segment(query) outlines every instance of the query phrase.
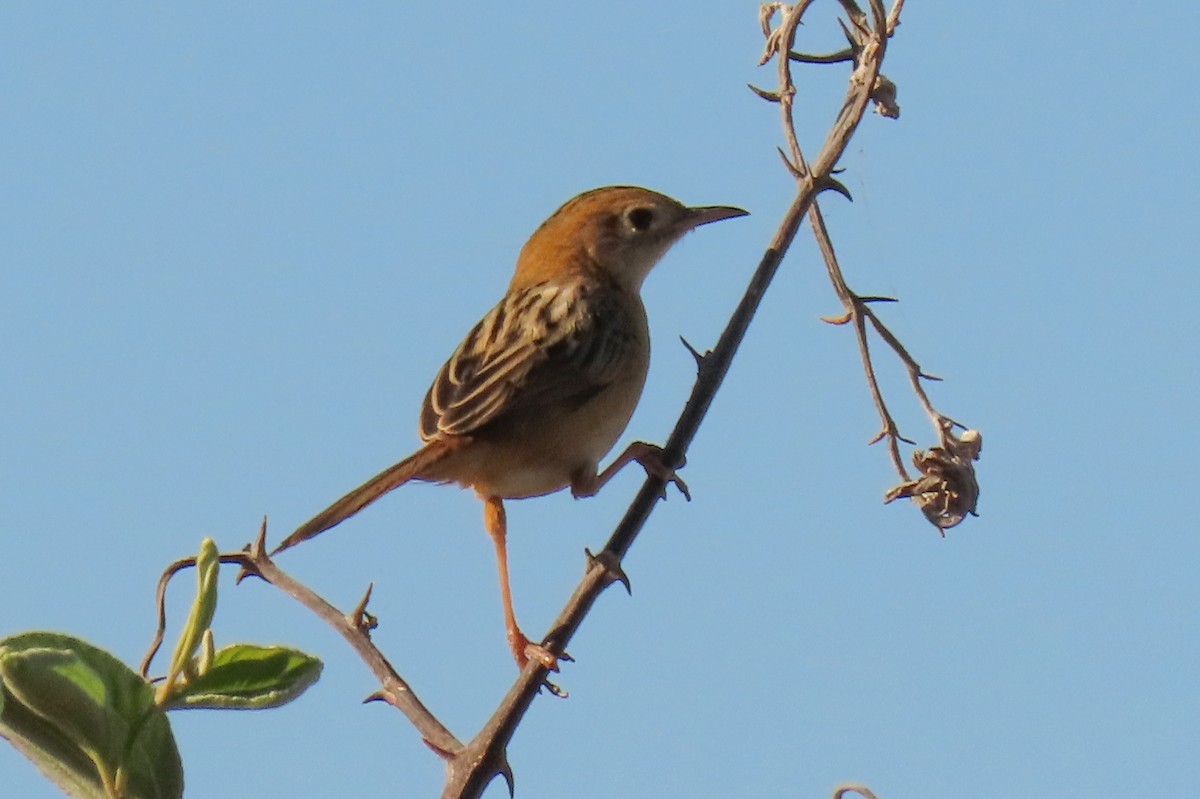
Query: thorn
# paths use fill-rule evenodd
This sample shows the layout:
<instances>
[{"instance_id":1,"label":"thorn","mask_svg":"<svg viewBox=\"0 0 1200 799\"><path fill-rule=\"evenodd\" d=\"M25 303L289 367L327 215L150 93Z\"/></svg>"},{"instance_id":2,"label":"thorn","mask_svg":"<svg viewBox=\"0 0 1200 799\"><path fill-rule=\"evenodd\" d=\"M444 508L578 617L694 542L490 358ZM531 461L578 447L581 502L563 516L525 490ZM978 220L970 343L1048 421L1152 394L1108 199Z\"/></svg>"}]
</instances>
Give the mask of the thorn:
<instances>
[{"instance_id":1,"label":"thorn","mask_svg":"<svg viewBox=\"0 0 1200 799\"><path fill-rule=\"evenodd\" d=\"M841 18L838 18L837 21L848 43L853 51L857 52L858 46L857 41Z\"/></svg>"},{"instance_id":2,"label":"thorn","mask_svg":"<svg viewBox=\"0 0 1200 799\"><path fill-rule=\"evenodd\" d=\"M896 437L898 440L911 446L915 446L918 444L914 440L907 438L896 433Z\"/></svg>"},{"instance_id":3,"label":"thorn","mask_svg":"<svg viewBox=\"0 0 1200 799\"><path fill-rule=\"evenodd\" d=\"M515 781L512 769L507 759L506 753L501 752L500 757L501 763L496 773L504 778L511 799L515 796Z\"/></svg>"},{"instance_id":4,"label":"thorn","mask_svg":"<svg viewBox=\"0 0 1200 799\"><path fill-rule=\"evenodd\" d=\"M747 87L753 92L761 98L770 102L778 103L781 99L781 96L779 92L772 92L761 89L751 84L747 84Z\"/></svg>"},{"instance_id":5,"label":"thorn","mask_svg":"<svg viewBox=\"0 0 1200 799\"><path fill-rule=\"evenodd\" d=\"M799 63L814 64L835 64L855 61L853 48L849 48L835 53L827 54L816 54L801 52L790 50L788 54L788 59Z\"/></svg>"},{"instance_id":6,"label":"thorn","mask_svg":"<svg viewBox=\"0 0 1200 799\"><path fill-rule=\"evenodd\" d=\"M570 654L564 651L558 656L558 660L567 662L572 663L576 662L574 658Z\"/></svg>"},{"instance_id":7,"label":"thorn","mask_svg":"<svg viewBox=\"0 0 1200 799\"><path fill-rule=\"evenodd\" d=\"M873 303L896 303L900 301L895 298L884 296L858 296L857 299L861 302L866 304Z\"/></svg>"},{"instance_id":8,"label":"thorn","mask_svg":"<svg viewBox=\"0 0 1200 799\"><path fill-rule=\"evenodd\" d=\"M938 382L942 382L943 378L935 375L929 374L922 372L918 372L918 377L928 380Z\"/></svg>"},{"instance_id":9,"label":"thorn","mask_svg":"<svg viewBox=\"0 0 1200 799\"><path fill-rule=\"evenodd\" d=\"M616 582L620 582L625 587L627 594L631 595L631 583L618 558L611 552L603 549L599 555L594 555L589 549L585 548L585 553L587 560L587 567L590 569L594 563L604 570L607 580L606 585Z\"/></svg>"},{"instance_id":10,"label":"thorn","mask_svg":"<svg viewBox=\"0 0 1200 799\"><path fill-rule=\"evenodd\" d=\"M365 613L366 607L372 595L373 589L373 581L369 582L368 586L360 602L355 609L355 614L358 615Z\"/></svg>"},{"instance_id":11,"label":"thorn","mask_svg":"<svg viewBox=\"0 0 1200 799\"><path fill-rule=\"evenodd\" d=\"M969 430L968 426L949 417L944 414L938 414L944 423L949 425L951 429L956 428L960 428L965 431Z\"/></svg>"},{"instance_id":12,"label":"thorn","mask_svg":"<svg viewBox=\"0 0 1200 799\"><path fill-rule=\"evenodd\" d=\"M687 502L691 502L692 498L690 491L686 483L677 475L673 475L664 486L661 497L665 501L667 498L667 485L673 483L684 497Z\"/></svg>"},{"instance_id":13,"label":"thorn","mask_svg":"<svg viewBox=\"0 0 1200 799\"><path fill-rule=\"evenodd\" d=\"M260 527L260 531L251 551L251 555L256 558L260 558L264 556L265 550L265 541L267 529L267 515L264 514Z\"/></svg>"},{"instance_id":14,"label":"thorn","mask_svg":"<svg viewBox=\"0 0 1200 799\"><path fill-rule=\"evenodd\" d=\"M261 573L257 570L256 561L270 559L265 553L265 541L267 526L267 516L264 514L258 535L253 544L247 544L241 550L248 558L240 564L240 568L235 578L235 585L239 585L247 576L256 576L261 577Z\"/></svg>"},{"instance_id":15,"label":"thorn","mask_svg":"<svg viewBox=\"0 0 1200 799\"><path fill-rule=\"evenodd\" d=\"M822 321L834 325L844 325L851 321L854 312L848 311L842 315L837 317L825 316L818 317Z\"/></svg>"},{"instance_id":16,"label":"thorn","mask_svg":"<svg viewBox=\"0 0 1200 799\"><path fill-rule=\"evenodd\" d=\"M695 348L682 336L679 337L683 345L693 357L696 363L698 372L703 368L707 354L702 354Z\"/></svg>"},{"instance_id":17,"label":"thorn","mask_svg":"<svg viewBox=\"0 0 1200 799\"><path fill-rule=\"evenodd\" d=\"M853 202L853 198L849 190L840 181L828 176L819 182L818 190L822 191L831 190L845 197L848 201Z\"/></svg>"},{"instance_id":18,"label":"thorn","mask_svg":"<svg viewBox=\"0 0 1200 799\"><path fill-rule=\"evenodd\" d=\"M235 585L240 585L245 578L252 576L258 576L256 572L248 568L247 564L243 563L240 567L235 577Z\"/></svg>"},{"instance_id":19,"label":"thorn","mask_svg":"<svg viewBox=\"0 0 1200 799\"><path fill-rule=\"evenodd\" d=\"M868 441L867 446L871 446L879 442L885 438L887 434L887 430L880 430L877 434Z\"/></svg>"},{"instance_id":20,"label":"thorn","mask_svg":"<svg viewBox=\"0 0 1200 799\"><path fill-rule=\"evenodd\" d=\"M862 49L861 41L865 37L869 37L872 33L871 29L864 25L865 16L863 20L851 17L850 22L854 28L853 33L839 17L838 22L850 46L856 65L858 60L858 56Z\"/></svg>"},{"instance_id":21,"label":"thorn","mask_svg":"<svg viewBox=\"0 0 1200 799\"><path fill-rule=\"evenodd\" d=\"M392 704L391 698L383 688L370 694L362 700L362 704L367 704L373 702L383 702L388 704Z\"/></svg>"},{"instance_id":22,"label":"thorn","mask_svg":"<svg viewBox=\"0 0 1200 799\"><path fill-rule=\"evenodd\" d=\"M569 698L569 693L548 680L544 680L542 687L546 688L554 697L561 699L565 699Z\"/></svg>"},{"instance_id":23,"label":"thorn","mask_svg":"<svg viewBox=\"0 0 1200 799\"><path fill-rule=\"evenodd\" d=\"M351 613L346 615L345 619L352 626L362 632L367 633L378 626L378 618L366 610L373 591L373 581L368 586L361 600Z\"/></svg>"},{"instance_id":24,"label":"thorn","mask_svg":"<svg viewBox=\"0 0 1200 799\"><path fill-rule=\"evenodd\" d=\"M793 178L798 180L805 177L805 173L791 161L787 154L780 147L776 147L777 151L789 172L793 177Z\"/></svg>"}]
</instances>

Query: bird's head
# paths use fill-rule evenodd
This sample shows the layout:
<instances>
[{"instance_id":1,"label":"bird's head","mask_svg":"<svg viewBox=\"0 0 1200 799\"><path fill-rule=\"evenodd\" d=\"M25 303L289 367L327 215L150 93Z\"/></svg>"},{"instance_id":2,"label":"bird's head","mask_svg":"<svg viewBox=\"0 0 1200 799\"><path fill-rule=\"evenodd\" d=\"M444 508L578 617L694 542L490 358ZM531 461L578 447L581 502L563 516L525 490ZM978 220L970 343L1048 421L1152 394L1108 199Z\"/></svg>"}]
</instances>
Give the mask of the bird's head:
<instances>
[{"instance_id":1,"label":"bird's head","mask_svg":"<svg viewBox=\"0 0 1200 799\"><path fill-rule=\"evenodd\" d=\"M592 190L576 196L561 207L536 230L521 251L512 287L529 285L577 270L586 271L599 270L625 288L637 293L648 273L671 246L690 230L707 223L747 215L741 208L721 206L688 207L665 195L639 187L611 186Z\"/></svg>"}]
</instances>

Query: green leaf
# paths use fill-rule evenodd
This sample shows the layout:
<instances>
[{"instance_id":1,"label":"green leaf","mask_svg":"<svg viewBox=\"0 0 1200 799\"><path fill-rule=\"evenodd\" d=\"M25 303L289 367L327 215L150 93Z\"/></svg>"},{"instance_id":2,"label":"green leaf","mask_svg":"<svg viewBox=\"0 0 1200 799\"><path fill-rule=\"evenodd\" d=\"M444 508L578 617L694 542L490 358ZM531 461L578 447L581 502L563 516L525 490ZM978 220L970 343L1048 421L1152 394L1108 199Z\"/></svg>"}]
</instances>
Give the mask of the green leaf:
<instances>
[{"instance_id":1,"label":"green leaf","mask_svg":"<svg viewBox=\"0 0 1200 799\"><path fill-rule=\"evenodd\" d=\"M221 648L215 653L207 670L201 675L178 687L170 699L169 708L263 709L281 706L295 699L319 678L323 665L320 660L297 650L284 647L264 647L248 644L235 644Z\"/></svg>"},{"instance_id":2,"label":"green leaf","mask_svg":"<svg viewBox=\"0 0 1200 799\"><path fill-rule=\"evenodd\" d=\"M71 797L123 797L127 799L177 799L183 792L182 766L166 715L154 704L153 690L141 677L106 652L70 636L35 631L0 640L0 733Z\"/></svg>"}]
</instances>

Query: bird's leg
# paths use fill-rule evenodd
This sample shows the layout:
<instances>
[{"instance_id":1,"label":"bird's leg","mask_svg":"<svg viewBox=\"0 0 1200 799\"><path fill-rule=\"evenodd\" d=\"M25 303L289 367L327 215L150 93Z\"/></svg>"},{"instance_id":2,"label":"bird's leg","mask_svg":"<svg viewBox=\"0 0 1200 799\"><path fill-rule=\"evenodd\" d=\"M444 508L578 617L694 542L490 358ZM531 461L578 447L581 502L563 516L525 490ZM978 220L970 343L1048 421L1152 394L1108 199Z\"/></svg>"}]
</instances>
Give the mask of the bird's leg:
<instances>
[{"instance_id":1,"label":"bird's leg","mask_svg":"<svg viewBox=\"0 0 1200 799\"><path fill-rule=\"evenodd\" d=\"M687 500L691 499L686 483L678 476L674 468L668 467L663 458L664 450L659 446L635 440L605 469L597 474L589 476L577 476L572 482L571 487L572 495L577 498L594 496L618 471L631 462L640 463L649 475L660 478L667 483L674 483Z\"/></svg>"},{"instance_id":2,"label":"bird's leg","mask_svg":"<svg viewBox=\"0 0 1200 799\"><path fill-rule=\"evenodd\" d=\"M500 497L488 496L483 498L485 527L495 546L507 639L519 669L523 669L531 657L538 661L547 668L557 670L556 658L542 646L530 642L520 629L516 621L512 600L509 577L506 541L506 514Z\"/></svg>"}]
</instances>

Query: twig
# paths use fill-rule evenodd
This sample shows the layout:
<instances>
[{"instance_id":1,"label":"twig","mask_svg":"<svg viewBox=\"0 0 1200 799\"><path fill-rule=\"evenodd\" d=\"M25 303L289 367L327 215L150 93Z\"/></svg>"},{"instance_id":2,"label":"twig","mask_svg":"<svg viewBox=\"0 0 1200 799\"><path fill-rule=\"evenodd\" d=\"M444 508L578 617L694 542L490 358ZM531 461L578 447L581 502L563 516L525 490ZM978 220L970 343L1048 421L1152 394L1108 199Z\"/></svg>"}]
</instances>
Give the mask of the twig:
<instances>
[{"instance_id":1,"label":"twig","mask_svg":"<svg viewBox=\"0 0 1200 799\"><path fill-rule=\"evenodd\" d=\"M805 164L793 131L788 140L792 170L797 176L797 194L763 256L741 300L712 351L699 357L698 377L686 405L664 447L664 461L670 464L680 464L725 376L750 323L803 218L821 191L840 188L832 173L865 111L885 52L886 18L879 0L871 0L876 26L869 32L838 117L812 165ZM443 799L478 797L494 777L503 774L512 792L512 778L504 753L521 719L548 676L545 667L531 659L482 730L458 754L450 758ZM563 651L602 591L614 582L628 583L620 564L651 513L666 484L661 478L648 477L602 551L588 558L582 580L554 622L542 645L555 655ZM765 59L790 51L800 19L812 0L802 0L790 9L778 4L764 7L763 24L768 41ZM780 91L759 94L790 108L794 89L785 58L780 58ZM772 31L768 22L775 11L784 11L780 27Z\"/></svg>"},{"instance_id":2,"label":"twig","mask_svg":"<svg viewBox=\"0 0 1200 799\"><path fill-rule=\"evenodd\" d=\"M910 479L905 469L898 442L915 443L900 435L895 421L887 407L880 388L870 352L863 314L858 310L865 307L863 299L854 294L845 283L825 225L819 206L814 205L810 217L818 247L822 253L831 282L847 310L843 316L835 319L823 318L828 322L836 324L853 323L860 356L873 402L881 419L881 430L870 440L869 445L886 439L890 457L895 468L905 481Z\"/></svg>"},{"instance_id":3,"label":"twig","mask_svg":"<svg viewBox=\"0 0 1200 799\"><path fill-rule=\"evenodd\" d=\"M867 787L860 785L849 784L840 786L836 788L833 794L833 799L842 799L850 793L857 793L865 799L877 799L876 795Z\"/></svg>"},{"instance_id":4,"label":"twig","mask_svg":"<svg viewBox=\"0 0 1200 799\"><path fill-rule=\"evenodd\" d=\"M809 54L789 50L788 56L790 60L802 63L819 64L829 64L849 62L854 61L854 54L852 46L827 54ZM899 17L904 5L904 0L895 0L892 8L887 17L887 37L891 38L900 22ZM865 20L865 17L855 4L842 3L845 8L849 4L855 11L848 12Z\"/></svg>"},{"instance_id":5,"label":"twig","mask_svg":"<svg viewBox=\"0 0 1200 799\"><path fill-rule=\"evenodd\" d=\"M844 315L823 320L837 325L852 323L869 391L881 421L881 429L869 443L886 440L889 457L902 483L885 493L885 503L900 497L911 497L940 532L959 523L969 514L973 515L979 491L972 462L978 458L981 436L935 409L920 381L941 379L924 372L906 348L867 304L884 298L862 296L851 290L844 278L818 203L814 201L808 217L835 292L843 305ZM871 355L866 328L867 321L906 367L913 392L935 429L939 444L928 451L915 450L912 463L922 472L915 481L905 467L899 442L915 446L915 442L902 436L883 396ZM789 58L779 60L781 74L779 98L786 140L792 155L787 161L789 170L798 180L803 173L803 158L799 150L791 101L794 90L790 73L792 61L812 62L814 58L799 56L789 50ZM851 46L844 51L818 59L823 63L850 58L860 70L873 34L866 29L866 18L853 0L839 0L852 23L842 28ZM895 102L895 85L876 71L872 80L872 97L882 115L897 117L900 111ZM897 0L885 21L887 36L893 35L904 0ZM871 9L878 29L882 7L877 0L872 0ZM953 435L954 426L966 430L962 438Z\"/></svg>"},{"instance_id":6,"label":"twig","mask_svg":"<svg viewBox=\"0 0 1200 799\"><path fill-rule=\"evenodd\" d=\"M878 324L877 319L860 297L850 290L843 276L818 203L814 200L809 216L816 240L824 258L830 280L845 309L843 317L824 320L838 325L853 322L861 359L873 402L881 419L882 428L870 443L886 439L890 457L895 468L905 482L911 479L904 466L898 442L914 443L902 437L882 395L872 360L865 328L864 311ZM806 60L793 58L789 48L789 58L779 58L781 115L785 138L792 156L789 162L793 176L800 180L805 173L804 162L796 131L793 106L794 82L791 73L791 62ZM848 0L842 3L852 21L853 27L842 27L852 45L844 51L845 59L854 61L860 68L869 40L864 37L865 16L854 3ZM794 37L795 25L788 26L792 16L785 16L779 28L790 42ZM877 66L874 75L860 76L859 80L874 82L878 74ZM873 2L872 8L878 22L881 6ZM771 40L768 38L768 51L764 56L764 61L771 56ZM883 53L881 49L876 66L881 61Z\"/></svg>"},{"instance_id":7,"label":"twig","mask_svg":"<svg viewBox=\"0 0 1200 799\"><path fill-rule=\"evenodd\" d=\"M166 621L165 598L167 586L172 578L183 569L196 567L197 558L192 556L175 561L166 567L159 579L156 591L157 624L155 633L139 667L139 671L143 678L147 678L151 662L161 647L165 635ZM220 554L219 559L221 563L242 565L246 559L243 553Z\"/></svg>"},{"instance_id":8,"label":"twig","mask_svg":"<svg viewBox=\"0 0 1200 799\"><path fill-rule=\"evenodd\" d=\"M463 749L463 745L424 705L371 640L369 632L374 626L374 619L366 611L366 604L370 596L370 588L351 614L344 614L310 589L279 569L267 554L265 549L266 521L264 517L257 540L240 552L220 554L220 563L238 564L242 570L238 577L238 583L247 575L254 575L291 596L335 629L351 646L380 682L381 688L366 699L386 701L404 714L429 746L443 758L450 758ZM183 569L195 566L197 560L193 557L179 560L169 565L160 578L157 590L157 630L140 668L144 677L148 674L150 663L161 645L166 624L165 591L170 579Z\"/></svg>"}]
</instances>

